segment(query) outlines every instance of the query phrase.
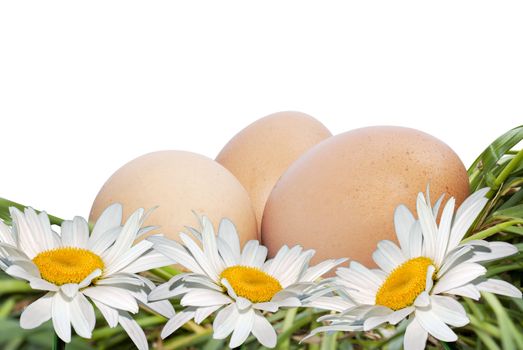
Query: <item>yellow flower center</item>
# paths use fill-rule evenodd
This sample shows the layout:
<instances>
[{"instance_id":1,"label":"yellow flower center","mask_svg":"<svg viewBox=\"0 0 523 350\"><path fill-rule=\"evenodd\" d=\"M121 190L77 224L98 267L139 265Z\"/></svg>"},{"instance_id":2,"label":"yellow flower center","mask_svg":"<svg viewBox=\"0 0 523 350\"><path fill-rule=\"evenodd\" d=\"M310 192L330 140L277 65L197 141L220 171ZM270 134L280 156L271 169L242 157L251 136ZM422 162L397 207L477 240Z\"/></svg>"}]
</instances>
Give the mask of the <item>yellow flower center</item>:
<instances>
[{"instance_id":1,"label":"yellow flower center","mask_svg":"<svg viewBox=\"0 0 523 350\"><path fill-rule=\"evenodd\" d=\"M413 304L418 295L424 291L426 286L426 276L429 266L434 264L431 259L424 257L418 257L407 261L392 271L385 281L378 290L375 301L377 305L385 306L393 310L398 310L404 308Z\"/></svg>"},{"instance_id":2,"label":"yellow flower center","mask_svg":"<svg viewBox=\"0 0 523 350\"><path fill-rule=\"evenodd\" d=\"M243 266L235 266L225 269L220 275L220 279L225 278L230 284L237 295L245 298L254 303L270 301L275 294L282 290L282 287L278 280L264 272L256 268Z\"/></svg>"},{"instance_id":3,"label":"yellow flower center","mask_svg":"<svg viewBox=\"0 0 523 350\"><path fill-rule=\"evenodd\" d=\"M97 269L103 270L104 264L101 258L97 255L88 250L79 248L66 247L49 250L42 252L35 257L33 261L38 268L43 279L54 284L59 286L70 283L80 283L90 274Z\"/></svg>"}]
</instances>

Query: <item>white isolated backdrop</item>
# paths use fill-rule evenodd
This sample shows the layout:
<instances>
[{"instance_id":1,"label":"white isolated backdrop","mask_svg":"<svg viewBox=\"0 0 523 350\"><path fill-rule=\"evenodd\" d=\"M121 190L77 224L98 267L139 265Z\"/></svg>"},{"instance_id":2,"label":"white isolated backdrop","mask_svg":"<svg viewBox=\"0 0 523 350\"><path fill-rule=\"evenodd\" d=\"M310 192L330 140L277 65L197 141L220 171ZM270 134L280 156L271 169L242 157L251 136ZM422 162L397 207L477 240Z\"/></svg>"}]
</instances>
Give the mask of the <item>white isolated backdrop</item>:
<instances>
[{"instance_id":1,"label":"white isolated backdrop","mask_svg":"<svg viewBox=\"0 0 523 350\"><path fill-rule=\"evenodd\" d=\"M357 1L179 1L5 1L0 3L0 196L42 209L59 216L87 215L95 195L106 179L124 163L144 153L164 149L184 149L214 157L233 135L256 119L280 110L299 110L318 118L335 134L358 127L383 124L408 126L428 132L449 144L468 166L484 147L503 132L523 122L523 3L519 1Z\"/></svg>"}]
</instances>

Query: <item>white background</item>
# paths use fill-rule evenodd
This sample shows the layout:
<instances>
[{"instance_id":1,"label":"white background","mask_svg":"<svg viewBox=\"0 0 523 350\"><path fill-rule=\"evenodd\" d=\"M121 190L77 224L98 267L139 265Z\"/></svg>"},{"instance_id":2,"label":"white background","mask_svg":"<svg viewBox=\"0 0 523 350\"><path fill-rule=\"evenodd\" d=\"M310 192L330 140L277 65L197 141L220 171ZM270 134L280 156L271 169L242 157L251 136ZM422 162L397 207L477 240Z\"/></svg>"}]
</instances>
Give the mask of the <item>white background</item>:
<instances>
[{"instance_id":1,"label":"white background","mask_svg":"<svg viewBox=\"0 0 523 350\"><path fill-rule=\"evenodd\" d=\"M424 130L447 142L461 157L467 166L498 135L523 122L523 3L506 1L359 1L355 2L339 1L235 1L90 1L61 1L5 1L0 3L0 195L64 217L88 214L91 203L102 184L118 167L138 155L159 149L183 149L201 153L213 158L233 135L254 120L280 110L299 110L315 116L335 134L358 127L379 124L404 125Z\"/></svg>"}]
</instances>

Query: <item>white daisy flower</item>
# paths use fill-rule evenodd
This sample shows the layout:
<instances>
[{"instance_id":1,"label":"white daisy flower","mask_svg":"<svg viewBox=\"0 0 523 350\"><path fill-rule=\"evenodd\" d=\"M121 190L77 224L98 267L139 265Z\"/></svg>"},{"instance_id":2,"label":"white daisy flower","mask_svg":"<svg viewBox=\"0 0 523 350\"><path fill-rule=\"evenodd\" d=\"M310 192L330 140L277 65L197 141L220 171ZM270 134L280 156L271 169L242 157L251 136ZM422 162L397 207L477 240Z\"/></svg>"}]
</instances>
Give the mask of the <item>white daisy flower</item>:
<instances>
[{"instance_id":1,"label":"white daisy flower","mask_svg":"<svg viewBox=\"0 0 523 350\"><path fill-rule=\"evenodd\" d=\"M449 198L443 210L438 227L436 220L443 195L432 209L429 200L419 193L417 200L418 221L405 206L401 205L396 209L394 219L399 246L388 240L379 242L373 258L380 269L369 269L353 260L348 268L338 268L336 282L341 288L343 298L357 305L337 315L326 316L319 320L329 321L330 325L318 328L314 333L332 330L352 331L359 330L367 331L386 323L394 325L408 317L409 321L404 338L404 346L406 350L424 349L428 334L442 341L452 342L457 340L457 336L449 326L461 327L469 323L465 310L454 296L463 296L480 299L480 290L520 298L522 293L514 286L504 281L485 278L486 269L479 262L489 261L516 254L516 246L502 242L471 241L464 244L460 243L471 225L482 211L488 200L485 196L489 189L485 188L466 199L454 215L455 198Z\"/></svg>"},{"instance_id":2,"label":"white daisy flower","mask_svg":"<svg viewBox=\"0 0 523 350\"><path fill-rule=\"evenodd\" d=\"M344 260L329 260L309 268L308 264L315 251L310 250L304 251L298 246L292 248L282 247L273 260L266 261L267 249L254 240L247 242L242 252L234 223L226 219L222 220L216 237L212 224L207 217L202 217L202 233L190 228L190 232L197 238L198 244L185 233L179 234L183 244L161 237L149 237L150 241L155 243L155 249L183 265L189 272L175 277L151 292L148 300L160 300L176 297L181 297L180 304L186 308L174 316L166 325L161 335L165 338L191 319L199 323L217 311L213 326L215 339L225 339L232 333L229 346L233 348L242 345L251 333L266 347L275 347L277 339L276 332L263 314L264 311L274 312L283 307L297 307L302 305L301 299L305 297L308 288L314 288L314 281Z\"/></svg>"},{"instance_id":3,"label":"white daisy flower","mask_svg":"<svg viewBox=\"0 0 523 350\"><path fill-rule=\"evenodd\" d=\"M122 227L122 207L116 204L107 208L96 223L90 235L87 221L80 217L76 217L71 221L63 221L60 234L53 231L46 212L38 214L30 207L23 212L15 208L10 208L13 225L11 229L0 221L0 268L13 277L28 281L33 289L47 292L44 296L29 305L23 312L20 319L21 328L32 329L51 319L56 333L64 342L71 342L71 325L78 335L85 338L90 338L95 324L95 314L92 302L100 311L111 327L116 327L119 323L139 349L148 349L148 344L144 332L130 315L138 312L139 304L143 304L149 308L169 318L174 315L174 310L169 302L148 303L147 295L155 284L136 273L171 264L170 260L152 249L152 243L145 240L133 245L136 239L142 234L148 231L151 227L140 228L145 218L143 209L136 210Z\"/></svg>"}]
</instances>

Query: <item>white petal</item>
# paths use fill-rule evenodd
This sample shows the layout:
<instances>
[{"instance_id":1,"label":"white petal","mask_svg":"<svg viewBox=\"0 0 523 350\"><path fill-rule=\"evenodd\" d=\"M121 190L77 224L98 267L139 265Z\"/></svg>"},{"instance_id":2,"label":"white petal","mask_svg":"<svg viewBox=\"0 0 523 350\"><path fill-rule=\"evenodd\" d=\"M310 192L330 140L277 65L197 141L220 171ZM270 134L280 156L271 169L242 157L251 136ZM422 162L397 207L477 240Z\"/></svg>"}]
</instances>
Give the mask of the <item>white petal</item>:
<instances>
[{"instance_id":1,"label":"white petal","mask_svg":"<svg viewBox=\"0 0 523 350\"><path fill-rule=\"evenodd\" d=\"M238 297L236 300L236 304L239 311L242 312L246 310L252 306L252 302L247 299L242 297Z\"/></svg>"},{"instance_id":2,"label":"white petal","mask_svg":"<svg viewBox=\"0 0 523 350\"><path fill-rule=\"evenodd\" d=\"M78 287L81 289L85 288L91 284L94 279L100 276L101 276L102 272L101 269L97 269L92 272L86 277L85 277L83 281L79 283Z\"/></svg>"},{"instance_id":3,"label":"white petal","mask_svg":"<svg viewBox=\"0 0 523 350\"><path fill-rule=\"evenodd\" d=\"M79 289L78 284L69 283L71 284L67 284L60 286L60 288L63 293L67 298L72 299L76 296Z\"/></svg>"},{"instance_id":4,"label":"white petal","mask_svg":"<svg viewBox=\"0 0 523 350\"><path fill-rule=\"evenodd\" d=\"M164 237L158 236L151 236L146 239L154 243L154 249L169 258L186 268L188 270L200 274L206 274L192 255L188 253L186 249L182 245L175 241L170 240Z\"/></svg>"},{"instance_id":5,"label":"white petal","mask_svg":"<svg viewBox=\"0 0 523 350\"><path fill-rule=\"evenodd\" d=\"M55 293L52 302L52 321L56 334L66 343L70 342L71 338L70 308L69 303L62 297L60 293Z\"/></svg>"},{"instance_id":6,"label":"white petal","mask_svg":"<svg viewBox=\"0 0 523 350\"><path fill-rule=\"evenodd\" d=\"M89 237L89 230L87 222L81 217L76 216L72 221L67 221L67 220L62 223L62 232L61 230L62 246L64 247L70 247L87 248L87 244Z\"/></svg>"},{"instance_id":7,"label":"white petal","mask_svg":"<svg viewBox=\"0 0 523 350\"><path fill-rule=\"evenodd\" d=\"M401 309L394 312L388 316L388 322L393 325L397 324L404 319L413 312L415 311L415 307L407 307L402 309Z\"/></svg>"},{"instance_id":8,"label":"white petal","mask_svg":"<svg viewBox=\"0 0 523 350\"><path fill-rule=\"evenodd\" d=\"M104 272L107 277L113 274L119 272L136 260L152 247L153 243L149 241L144 240L135 245L126 251L121 255L115 258L110 265L109 264Z\"/></svg>"},{"instance_id":9,"label":"white petal","mask_svg":"<svg viewBox=\"0 0 523 350\"><path fill-rule=\"evenodd\" d=\"M255 312L254 315L254 321L252 329L252 333L261 344L266 347L271 348L275 348L277 341L277 337L276 333L274 329L268 320L259 313Z\"/></svg>"},{"instance_id":10,"label":"white petal","mask_svg":"<svg viewBox=\"0 0 523 350\"><path fill-rule=\"evenodd\" d=\"M198 324L202 322L213 313L223 306L219 305L216 305L218 306L203 307L199 308L195 311L194 317L194 321Z\"/></svg>"},{"instance_id":11,"label":"white petal","mask_svg":"<svg viewBox=\"0 0 523 350\"><path fill-rule=\"evenodd\" d=\"M114 308L134 313L138 312L138 307L137 303L135 299L128 291L121 288L114 287L110 286L93 286L95 287L90 287L83 290L83 294L94 300L99 301Z\"/></svg>"},{"instance_id":12,"label":"white petal","mask_svg":"<svg viewBox=\"0 0 523 350\"><path fill-rule=\"evenodd\" d=\"M162 330L161 335L162 339L164 339L170 335L177 330L186 323L190 321L195 316L195 312L191 309L187 310L183 310L179 312L172 318L167 322Z\"/></svg>"},{"instance_id":13,"label":"white petal","mask_svg":"<svg viewBox=\"0 0 523 350\"><path fill-rule=\"evenodd\" d=\"M111 245L113 245L116 240L119 236L121 232L122 228L118 226L104 233L105 234L94 240L92 235L88 243L88 249L99 256L103 256Z\"/></svg>"},{"instance_id":14,"label":"white petal","mask_svg":"<svg viewBox=\"0 0 523 350\"><path fill-rule=\"evenodd\" d=\"M18 265L12 265L7 268L5 272L11 276L29 281L34 280L32 279L40 278L40 276L34 274L34 271L25 269L22 267Z\"/></svg>"},{"instance_id":15,"label":"white petal","mask_svg":"<svg viewBox=\"0 0 523 350\"><path fill-rule=\"evenodd\" d=\"M148 350L148 343L144 332L138 324L128 313L124 312L120 312L118 319L119 323L129 336L135 345L139 350Z\"/></svg>"},{"instance_id":16,"label":"white petal","mask_svg":"<svg viewBox=\"0 0 523 350\"><path fill-rule=\"evenodd\" d=\"M105 304L93 299L92 301L93 301L95 305L99 310L100 311L110 327L113 328L117 326L118 324L118 311L106 305Z\"/></svg>"},{"instance_id":17,"label":"white petal","mask_svg":"<svg viewBox=\"0 0 523 350\"><path fill-rule=\"evenodd\" d=\"M122 220L122 207L119 203L115 203L106 208L102 213L96 222L94 226L93 230L89 239L88 247L92 250L93 247L100 238L105 236L109 231L113 231L115 228L119 228Z\"/></svg>"},{"instance_id":18,"label":"white petal","mask_svg":"<svg viewBox=\"0 0 523 350\"><path fill-rule=\"evenodd\" d=\"M516 254L518 251L517 247L511 244L504 242L486 242L490 252L479 252L475 251L474 257L468 261L475 262L485 262L499 259Z\"/></svg>"},{"instance_id":19,"label":"white petal","mask_svg":"<svg viewBox=\"0 0 523 350\"><path fill-rule=\"evenodd\" d=\"M424 350L428 336L427 330L426 332L415 317L407 327L404 338L404 350Z\"/></svg>"},{"instance_id":20,"label":"white petal","mask_svg":"<svg viewBox=\"0 0 523 350\"><path fill-rule=\"evenodd\" d=\"M0 242L2 242L10 245L14 247L18 246L16 239L15 233L10 231L12 230L6 225L1 219L0 222Z\"/></svg>"},{"instance_id":21,"label":"white petal","mask_svg":"<svg viewBox=\"0 0 523 350\"><path fill-rule=\"evenodd\" d=\"M213 290L201 289L192 289L181 299L180 304L183 306L194 306L201 307L208 306L223 305L231 303L231 299L227 296L221 293L217 292Z\"/></svg>"},{"instance_id":22,"label":"white petal","mask_svg":"<svg viewBox=\"0 0 523 350\"><path fill-rule=\"evenodd\" d=\"M430 303L430 299L429 294L425 291L423 291L423 292L419 294L417 298L415 299L414 304L417 307L425 307L429 305Z\"/></svg>"},{"instance_id":23,"label":"white petal","mask_svg":"<svg viewBox=\"0 0 523 350\"><path fill-rule=\"evenodd\" d=\"M264 311L273 312L277 312L279 307L278 303L270 302L265 302L261 303L257 303L253 304L253 308Z\"/></svg>"},{"instance_id":24,"label":"white petal","mask_svg":"<svg viewBox=\"0 0 523 350\"><path fill-rule=\"evenodd\" d=\"M476 288L482 291L493 293L497 294L522 299L522 292L516 287L508 282L497 279L488 279L479 283L475 284Z\"/></svg>"},{"instance_id":25,"label":"white petal","mask_svg":"<svg viewBox=\"0 0 523 350\"><path fill-rule=\"evenodd\" d=\"M249 240L245 245L242 252L241 257L241 262L240 264L244 266L252 266L256 256L258 247L259 247L259 242L256 240Z\"/></svg>"},{"instance_id":26,"label":"white petal","mask_svg":"<svg viewBox=\"0 0 523 350\"><path fill-rule=\"evenodd\" d=\"M221 220L219 227L218 233L218 237L222 239L229 247L233 255L236 260L236 265L240 261L241 257L240 243L236 228L232 221L226 218Z\"/></svg>"},{"instance_id":27,"label":"white petal","mask_svg":"<svg viewBox=\"0 0 523 350\"><path fill-rule=\"evenodd\" d=\"M19 246L24 253L31 259L32 259L39 253L47 248L42 242L37 241L37 239L43 236L43 232L32 232L31 228L28 223L25 215L21 211L13 207L9 207L10 214L13 221L13 225L15 228L18 235L18 242ZM28 208L26 212L30 212L32 209ZM40 239L43 241L43 238Z\"/></svg>"},{"instance_id":28,"label":"white petal","mask_svg":"<svg viewBox=\"0 0 523 350\"><path fill-rule=\"evenodd\" d=\"M417 202L417 212L424 240L423 241L423 254L428 257L435 259L436 245L436 239L438 231L437 228L436 221L431 210L426 203L422 193L419 192Z\"/></svg>"},{"instance_id":29,"label":"white petal","mask_svg":"<svg viewBox=\"0 0 523 350\"><path fill-rule=\"evenodd\" d=\"M386 240L378 242L377 249L374 253L378 256L379 261L385 266L383 267L388 267L393 266L392 270L406 261L405 257L399 247L397 247L393 242ZM382 269L389 273L391 270ZM375 261L378 265L378 262L375 258ZM373 258L375 256L373 253Z\"/></svg>"},{"instance_id":30,"label":"white petal","mask_svg":"<svg viewBox=\"0 0 523 350\"><path fill-rule=\"evenodd\" d=\"M222 260L219 255L217 246L216 237L214 231L213 226L210 220L204 215L202 218L202 242L204 253L214 267L216 271L220 271L224 269L224 265Z\"/></svg>"},{"instance_id":31,"label":"white petal","mask_svg":"<svg viewBox=\"0 0 523 350\"><path fill-rule=\"evenodd\" d=\"M431 308L435 315L443 322L452 326L459 327L464 326L469 323L469 319L465 311L460 303L449 297L441 296L432 296L432 304Z\"/></svg>"},{"instance_id":32,"label":"white petal","mask_svg":"<svg viewBox=\"0 0 523 350\"><path fill-rule=\"evenodd\" d=\"M396 234L401 248L404 251L409 251L409 245L410 229L416 220L408 208L404 205L400 205L395 209L394 216L394 222Z\"/></svg>"},{"instance_id":33,"label":"white petal","mask_svg":"<svg viewBox=\"0 0 523 350\"><path fill-rule=\"evenodd\" d=\"M433 276L435 271L435 267L432 265L431 265L427 268L426 277L426 283L425 292L429 294L432 289L433 285Z\"/></svg>"},{"instance_id":34,"label":"white petal","mask_svg":"<svg viewBox=\"0 0 523 350\"><path fill-rule=\"evenodd\" d=\"M387 322L388 318L388 317L393 311L386 307L378 307L371 310L371 313L373 314L369 314L365 315L366 318L364 322L364 326L363 330L368 331L377 327L386 322Z\"/></svg>"},{"instance_id":35,"label":"white petal","mask_svg":"<svg viewBox=\"0 0 523 350\"><path fill-rule=\"evenodd\" d=\"M31 329L35 328L39 326L50 319L51 319L51 310L53 295L53 293L47 293L47 294L35 301L25 308L23 312L20 317L20 324L21 328L27 329Z\"/></svg>"},{"instance_id":36,"label":"white petal","mask_svg":"<svg viewBox=\"0 0 523 350\"><path fill-rule=\"evenodd\" d=\"M209 277L216 281L217 281L219 277L219 273L218 273L216 268L212 262L206 257L204 253L196 243L187 235L183 233L180 233L180 238L183 242L185 246L190 252L196 261ZM180 259L176 259L177 261L181 263Z\"/></svg>"},{"instance_id":37,"label":"white petal","mask_svg":"<svg viewBox=\"0 0 523 350\"><path fill-rule=\"evenodd\" d=\"M457 246L463 238L474 221L481 212L488 201L488 199L484 197L483 191L478 191L465 200L457 212L454 220L448 245L449 250Z\"/></svg>"},{"instance_id":38,"label":"white petal","mask_svg":"<svg viewBox=\"0 0 523 350\"><path fill-rule=\"evenodd\" d=\"M239 314L239 316L237 319L235 327L229 343L230 348L234 348L239 346L243 344L249 335L252 331L254 323L254 312L251 308L250 310Z\"/></svg>"},{"instance_id":39,"label":"white petal","mask_svg":"<svg viewBox=\"0 0 523 350\"><path fill-rule=\"evenodd\" d=\"M239 314L234 303L222 309L217 315L213 323L213 331L214 329L213 337L216 339L223 339L229 336L234 329Z\"/></svg>"},{"instance_id":40,"label":"white petal","mask_svg":"<svg viewBox=\"0 0 523 350\"><path fill-rule=\"evenodd\" d=\"M423 235L421 231L421 227L419 221L416 221L411 227L410 233L409 236L410 237L409 244L409 258L413 258L418 257L422 255L423 241Z\"/></svg>"},{"instance_id":41,"label":"white petal","mask_svg":"<svg viewBox=\"0 0 523 350\"><path fill-rule=\"evenodd\" d=\"M318 264L307 269L305 273L300 279L300 281L314 282L315 281L329 271L334 268L334 267L343 263L348 260L346 258L336 259L337 260L332 259L326 260Z\"/></svg>"},{"instance_id":42,"label":"white petal","mask_svg":"<svg viewBox=\"0 0 523 350\"><path fill-rule=\"evenodd\" d=\"M154 250L143 255L139 258L125 267L121 272L132 273L138 273L146 271L153 269L167 266L171 265L175 263L172 259L167 257L163 254Z\"/></svg>"},{"instance_id":43,"label":"white petal","mask_svg":"<svg viewBox=\"0 0 523 350\"><path fill-rule=\"evenodd\" d=\"M416 318L422 327L429 333L436 338L440 340L445 341L452 342L457 340L457 335L440 319L437 316L432 310L425 311L417 308L415 315Z\"/></svg>"},{"instance_id":44,"label":"white petal","mask_svg":"<svg viewBox=\"0 0 523 350\"><path fill-rule=\"evenodd\" d=\"M35 278L30 281L30 285L32 289L39 290L57 292L59 289L59 287L49 282L39 278Z\"/></svg>"},{"instance_id":45,"label":"white petal","mask_svg":"<svg viewBox=\"0 0 523 350\"><path fill-rule=\"evenodd\" d=\"M466 297L470 298L474 300L479 300L481 296L478 290L474 285L470 283L463 286L456 288L451 289L446 291L446 294L457 295Z\"/></svg>"},{"instance_id":46,"label":"white petal","mask_svg":"<svg viewBox=\"0 0 523 350\"><path fill-rule=\"evenodd\" d=\"M478 264L474 263L462 263L449 270L439 279L435 285L433 290L433 294L439 294L447 291L451 289L457 288L466 284L478 277L483 275L486 273L486 269L482 266Z\"/></svg>"},{"instance_id":47,"label":"white petal","mask_svg":"<svg viewBox=\"0 0 523 350\"><path fill-rule=\"evenodd\" d=\"M447 247L450 236L451 225L454 213L455 200L452 196L447 202L445 206L441 217L437 235L436 240L436 254L434 262L435 262L437 266L441 266L441 264L447 252Z\"/></svg>"},{"instance_id":48,"label":"white petal","mask_svg":"<svg viewBox=\"0 0 523 350\"><path fill-rule=\"evenodd\" d=\"M142 221L144 211L141 207L133 213L126 222L119 235L112 247L103 256L105 264L109 266L119 257L129 250L135 240Z\"/></svg>"},{"instance_id":49,"label":"white petal","mask_svg":"<svg viewBox=\"0 0 523 350\"><path fill-rule=\"evenodd\" d=\"M450 269L456 265L460 264L467 261L470 261L473 256L472 250L472 246L460 246L449 253L445 258L436 275L436 279L438 279L446 273Z\"/></svg>"},{"instance_id":50,"label":"white petal","mask_svg":"<svg viewBox=\"0 0 523 350\"><path fill-rule=\"evenodd\" d=\"M73 300L70 304L71 318L71 323L77 334L85 338L91 338L92 332L94 328L95 324L95 315L94 310L92 306L86 298L80 293Z\"/></svg>"}]
</instances>

